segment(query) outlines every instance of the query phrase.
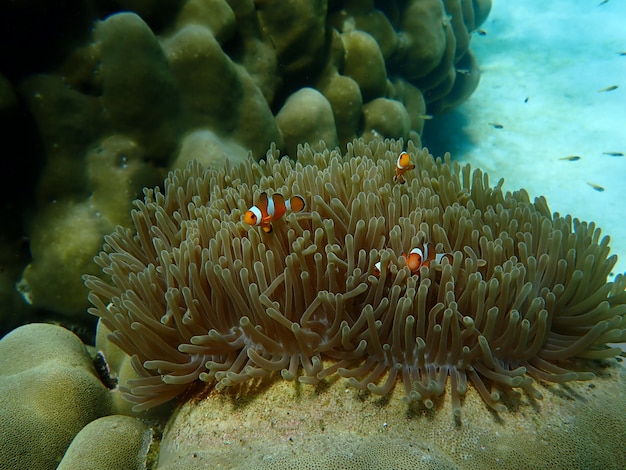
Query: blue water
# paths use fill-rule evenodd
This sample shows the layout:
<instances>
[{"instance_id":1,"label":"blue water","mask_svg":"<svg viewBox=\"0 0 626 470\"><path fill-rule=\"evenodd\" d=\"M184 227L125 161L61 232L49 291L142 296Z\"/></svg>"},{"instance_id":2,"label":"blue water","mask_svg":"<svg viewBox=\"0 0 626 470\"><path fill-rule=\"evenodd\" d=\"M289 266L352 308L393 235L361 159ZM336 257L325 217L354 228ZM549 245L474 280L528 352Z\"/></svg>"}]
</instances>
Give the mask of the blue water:
<instances>
[{"instance_id":1,"label":"blue water","mask_svg":"<svg viewBox=\"0 0 626 470\"><path fill-rule=\"evenodd\" d=\"M610 156L603 152L626 152L626 1L613 0L601 5L601 1L565 0L550 1L530 0L521 1L495 0L489 17L481 27L487 34L473 36L471 45L482 71L481 83L469 100L452 113L432 121L426 129L425 143L436 155L449 150L457 160L482 167L495 179L506 178L505 188L512 191L524 186L532 196L546 195L552 211L572 214L580 219L595 221L612 240L612 252L621 257L613 273L626 272L626 222L624 218L623 189L626 182L626 157ZM580 156L576 161L562 160L569 156ZM610 91L598 91L616 85L617 89ZM503 128L497 129L489 123L499 123Z\"/></svg>"}]
</instances>

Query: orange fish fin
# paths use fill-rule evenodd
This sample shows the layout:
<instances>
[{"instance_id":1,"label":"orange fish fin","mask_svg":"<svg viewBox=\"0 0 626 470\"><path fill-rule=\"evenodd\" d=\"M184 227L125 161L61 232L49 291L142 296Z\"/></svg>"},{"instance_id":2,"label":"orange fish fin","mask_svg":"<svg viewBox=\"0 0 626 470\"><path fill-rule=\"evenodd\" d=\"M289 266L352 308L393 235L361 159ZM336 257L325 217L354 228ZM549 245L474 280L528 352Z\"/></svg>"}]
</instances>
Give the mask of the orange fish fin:
<instances>
[{"instance_id":1,"label":"orange fish fin","mask_svg":"<svg viewBox=\"0 0 626 470\"><path fill-rule=\"evenodd\" d=\"M404 184L405 182L405 180L402 174L403 172L402 173L398 172L394 177L394 182L398 183L399 184Z\"/></svg>"},{"instance_id":2,"label":"orange fish fin","mask_svg":"<svg viewBox=\"0 0 626 470\"><path fill-rule=\"evenodd\" d=\"M261 225L262 230L266 233L271 233L273 230L273 228L271 224Z\"/></svg>"},{"instance_id":3,"label":"orange fish fin","mask_svg":"<svg viewBox=\"0 0 626 470\"><path fill-rule=\"evenodd\" d=\"M305 206L305 202L303 198L300 196L294 196L290 198L290 204L291 210L295 212L299 212L303 210Z\"/></svg>"}]
</instances>

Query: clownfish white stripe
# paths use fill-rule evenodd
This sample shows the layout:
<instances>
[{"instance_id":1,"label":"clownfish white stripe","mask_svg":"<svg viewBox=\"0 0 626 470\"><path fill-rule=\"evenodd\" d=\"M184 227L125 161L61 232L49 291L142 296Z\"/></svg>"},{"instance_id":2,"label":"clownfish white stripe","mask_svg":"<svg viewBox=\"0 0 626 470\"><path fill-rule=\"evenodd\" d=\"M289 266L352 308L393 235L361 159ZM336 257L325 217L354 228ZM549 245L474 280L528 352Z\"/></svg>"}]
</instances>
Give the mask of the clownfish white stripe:
<instances>
[{"instance_id":1,"label":"clownfish white stripe","mask_svg":"<svg viewBox=\"0 0 626 470\"><path fill-rule=\"evenodd\" d=\"M260 225L260 224L262 220L262 214L260 209L256 206L253 206L249 208L249 211L253 213L255 217L255 221L254 225Z\"/></svg>"},{"instance_id":2,"label":"clownfish white stripe","mask_svg":"<svg viewBox=\"0 0 626 470\"><path fill-rule=\"evenodd\" d=\"M381 262L379 261L374 264L374 271L375 275L380 275L381 271Z\"/></svg>"},{"instance_id":3,"label":"clownfish white stripe","mask_svg":"<svg viewBox=\"0 0 626 470\"><path fill-rule=\"evenodd\" d=\"M274 199L275 198L271 197L266 201L268 202L267 207L267 214L272 218L274 218L275 212L275 208Z\"/></svg>"},{"instance_id":4,"label":"clownfish white stripe","mask_svg":"<svg viewBox=\"0 0 626 470\"><path fill-rule=\"evenodd\" d=\"M411 256L411 254L415 254L419 255L422 259L427 259L428 249L426 244L425 249L426 253L423 252L422 249L418 248L417 247L412 249L409 253Z\"/></svg>"}]
</instances>

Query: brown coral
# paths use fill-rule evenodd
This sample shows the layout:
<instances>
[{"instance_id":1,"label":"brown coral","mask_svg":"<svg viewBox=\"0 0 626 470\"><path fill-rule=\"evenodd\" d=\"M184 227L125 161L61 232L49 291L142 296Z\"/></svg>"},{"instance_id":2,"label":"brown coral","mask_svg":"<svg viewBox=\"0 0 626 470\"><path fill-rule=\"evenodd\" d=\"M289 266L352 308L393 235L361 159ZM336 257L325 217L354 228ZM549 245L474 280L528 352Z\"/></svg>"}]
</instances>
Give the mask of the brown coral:
<instances>
[{"instance_id":1,"label":"brown coral","mask_svg":"<svg viewBox=\"0 0 626 470\"><path fill-rule=\"evenodd\" d=\"M407 400L418 400L430 407L449 379L453 409L459 415L461 398L470 382L490 407L502 411L501 394L517 387L537 396L532 379L559 382L593 377L568 365L569 358L606 358L620 353L605 343L626 339L626 279L620 275L613 284L605 282L615 260L595 224L551 214L543 197L531 202L526 192L502 193L502 181L492 188L485 173L432 157L408 144L417 167L404 186L392 184L395 158L402 149L401 141L354 142L343 157L335 150L315 153L308 147L300 148L297 164L271 148L264 163L249 162L233 168L202 170L197 163L171 173L161 189L148 190L133 212L134 230L120 228L106 239L103 251L96 259L108 279L85 276L94 313L113 332L110 339L131 355L140 378L129 382L125 397L142 410L173 398L198 379L217 383L218 389L279 372L285 379L314 384L334 374L348 378L352 386L384 396L401 379ZM310 212L275 221L273 234L265 234L241 221L242 214L261 191L303 195ZM453 261L422 268L418 276L411 276L400 254L424 242L433 242L439 252L453 253ZM381 260L382 276L372 276L374 264Z\"/></svg>"}]
</instances>

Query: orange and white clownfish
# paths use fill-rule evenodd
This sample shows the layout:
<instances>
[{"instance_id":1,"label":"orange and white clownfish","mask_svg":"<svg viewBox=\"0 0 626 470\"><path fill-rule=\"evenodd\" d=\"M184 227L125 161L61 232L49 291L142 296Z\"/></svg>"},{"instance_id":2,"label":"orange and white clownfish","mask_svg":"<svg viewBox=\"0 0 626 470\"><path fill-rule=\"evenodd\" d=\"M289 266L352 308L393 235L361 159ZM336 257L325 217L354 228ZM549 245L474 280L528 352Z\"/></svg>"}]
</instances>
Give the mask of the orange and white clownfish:
<instances>
[{"instance_id":1,"label":"orange and white clownfish","mask_svg":"<svg viewBox=\"0 0 626 470\"><path fill-rule=\"evenodd\" d=\"M408 255L404 255L406 259L407 265L411 271L412 274L417 274L422 266L429 266L432 261L439 263L441 263L442 259L447 258L450 263L452 263L453 259L452 255L448 253L436 253L434 245L431 243L426 243L422 249L417 247L411 250Z\"/></svg>"},{"instance_id":2,"label":"orange and white clownfish","mask_svg":"<svg viewBox=\"0 0 626 470\"><path fill-rule=\"evenodd\" d=\"M407 266L413 275L419 274L419 271L422 266L429 266L432 261L440 263L443 258L447 258L450 263L452 263L453 259L452 255L448 253L436 253L434 245L431 243L426 243L422 248L416 247L411 250L408 255L404 253L401 256L405 258ZM380 261L374 264L374 275L379 276L381 268L381 263Z\"/></svg>"},{"instance_id":3,"label":"orange and white clownfish","mask_svg":"<svg viewBox=\"0 0 626 470\"><path fill-rule=\"evenodd\" d=\"M402 184L405 183L404 173L414 169L415 165L410 162L410 154L404 151L400 153L400 154L397 160L395 169L396 173L394 177L394 182Z\"/></svg>"},{"instance_id":4,"label":"orange and white clownfish","mask_svg":"<svg viewBox=\"0 0 626 470\"><path fill-rule=\"evenodd\" d=\"M272 227L271 222L279 219L288 211L300 212L304 209L305 205L304 199L299 196L294 196L286 200L280 193L273 193L270 199L265 191L259 195L259 202L248 210L243 217L244 222L251 225L259 225L266 234L272 232Z\"/></svg>"}]
</instances>

